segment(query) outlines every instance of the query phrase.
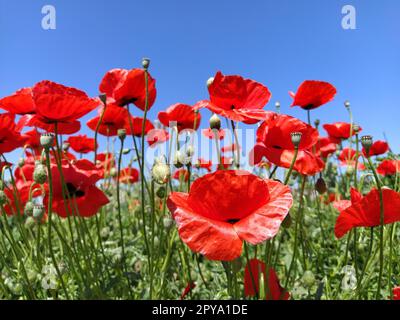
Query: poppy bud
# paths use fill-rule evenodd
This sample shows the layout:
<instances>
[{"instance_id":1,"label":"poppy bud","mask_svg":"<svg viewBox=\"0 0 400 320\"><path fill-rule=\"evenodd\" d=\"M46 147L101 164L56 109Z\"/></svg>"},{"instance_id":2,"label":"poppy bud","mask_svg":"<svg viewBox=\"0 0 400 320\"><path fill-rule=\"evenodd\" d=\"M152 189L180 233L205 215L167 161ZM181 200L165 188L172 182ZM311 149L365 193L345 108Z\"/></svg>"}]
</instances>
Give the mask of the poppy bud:
<instances>
[{"instance_id":1,"label":"poppy bud","mask_svg":"<svg viewBox=\"0 0 400 320\"><path fill-rule=\"evenodd\" d=\"M177 169L182 168L186 161L185 156L179 151L178 150L175 154L174 159L174 165Z\"/></svg>"},{"instance_id":2,"label":"poppy bud","mask_svg":"<svg viewBox=\"0 0 400 320\"><path fill-rule=\"evenodd\" d=\"M3 205L7 203L7 199L8 199L4 191L2 190L0 190L0 205Z\"/></svg>"},{"instance_id":3,"label":"poppy bud","mask_svg":"<svg viewBox=\"0 0 400 320\"><path fill-rule=\"evenodd\" d=\"M99 98L105 106L107 99L107 98L106 94L101 94L100 93Z\"/></svg>"},{"instance_id":4,"label":"poppy bud","mask_svg":"<svg viewBox=\"0 0 400 320\"><path fill-rule=\"evenodd\" d=\"M357 124L353 124L353 130L356 134L359 133L360 129L360 126Z\"/></svg>"},{"instance_id":5,"label":"poppy bud","mask_svg":"<svg viewBox=\"0 0 400 320\"><path fill-rule=\"evenodd\" d=\"M211 117L209 121L211 131L212 130L217 129L215 130L220 130L221 126L221 121L219 117L217 116L219 115L213 114L213 116Z\"/></svg>"},{"instance_id":6,"label":"poppy bud","mask_svg":"<svg viewBox=\"0 0 400 320\"><path fill-rule=\"evenodd\" d=\"M214 80L214 77L210 77L207 81L206 83L208 88L213 82Z\"/></svg>"},{"instance_id":7,"label":"poppy bud","mask_svg":"<svg viewBox=\"0 0 400 320\"><path fill-rule=\"evenodd\" d=\"M350 107L350 103L347 99L344 103L345 106L348 110Z\"/></svg>"},{"instance_id":8,"label":"poppy bud","mask_svg":"<svg viewBox=\"0 0 400 320\"><path fill-rule=\"evenodd\" d=\"M186 150L186 154L188 157L192 157L193 156L195 151L193 146L188 146Z\"/></svg>"},{"instance_id":9,"label":"poppy bud","mask_svg":"<svg viewBox=\"0 0 400 320\"><path fill-rule=\"evenodd\" d=\"M353 176L355 169L353 166L348 166L346 170L346 175L349 177Z\"/></svg>"},{"instance_id":10,"label":"poppy bud","mask_svg":"<svg viewBox=\"0 0 400 320\"><path fill-rule=\"evenodd\" d=\"M300 132L292 132L291 134L291 138L293 145L297 148L300 144L302 136L302 133Z\"/></svg>"},{"instance_id":11,"label":"poppy bud","mask_svg":"<svg viewBox=\"0 0 400 320\"><path fill-rule=\"evenodd\" d=\"M164 217L163 222L164 228L166 229L170 229L172 226L174 222L174 220L172 218L168 217Z\"/></svg>"},{"instance_id":12,"label":"poppy bud","mask_svg":"<svg viewBox=\"0 0 400 320\"><path fill-rule=\"evenodd\" d=\"M320 120L319 119L315 119L314 124L317 129L319 125L320 124Z\"/></svg>"},{"instance_id":13,"label":"poppy bud","mask_svg":"<svg viewBox=\"0 0 400 320\"><path fill-rule=\"evenodd\" d=\"M125 148L122 150L122 154L126 155L130 153L131 149Z\"/></svg>"},{"instance_id":14,"label":"poppy bud","mask_svg":"<svg viewBox=\"0 0 400 320\"><path fill-rule=\"evenodd\" d=\"M146 71L149 67L150 63L150 59L148 58L143 58L142 61L142 66Z\"/></svg>"},{"instance_id":15,"label":"poppy bud","mask_svg":"<svg viewBox=\"0 0 400 320\"><path fill-rule=\"evenodd\" d=\"M36 183L40 184L44 184L47 180L47 171L45 166L41 164L37 165L36 164L33 174L33 179Z\"/></svg>"},{"instance_id":16,"label":"poppy bud","mask_svg":"<svg viewBox=\"0 0 400 320\"><path fill-rule=\"evenodd\" d=\"M373 139L372 136L367 135L362 137L361 136L361 141L362 145L364 148L366 152L367 157L369 157L369 152L371 147L373 143Z\"/></svg>"},{"instance_id":17,"label":"poppy bud","mask_svg":"<svg viewBox=\"0 0 400 320\"><path fill-rule=\"evenodd\" d=\"M304 272L302 279L303 284L307 287L309 288L313 286L315 282L315 277L312 271L307 270L307 271Z\"/></svg>"},{"instance_id":18,"label":"poppy bud","mask_svg":"<svg viewBox=\"0 0 400 320\"><path fill-rule=\"evenodd\" d=\"M116 168L111 168L110 171L110 176L114 178L116 177L118 173Z\"/></svg>"},{"instance_id":19,"label":"poppy bud","mask_svg":"<svg viewBox=\"0 0 400 320\"><path fill-rule=\"evenodd\" d=\"M157 197L159 197L161 199L165 197L166 191L165 187L161 186L156 192Z\"/></svg>"},{"instance_id":20,"label":"poppy bud","mask_svg":"<svg viewBox=\"0 0 400 320\"><path fill-rule=\"evenodd\" d=\"M32 201L28 201L25 205L24 210L25 215L27 216L31 216L33 215L34 203Z\"/></svg>"},{"instance_id":21,"label":"poppy bud","mask_svg":"<svg viewBox=\"0 0 400 320\"><path fill-rule=\"evenodd\" d=\"M18 163L18 165L20 168L24 166L25 162L25 159L23 158L19 158Z\"/></svg>"},{"instance_id":22,"label":"poppy bud","mask_svg":"<svg viewBox=\"0 0 400 320\"><path fill-rule=\"evenodd\" d=\"M159 184L163 184L167 183L170 177L170 168L167 164L156 162L153 166L152 171L152 175L155 182Z\"/></svg>"},{"instance_id":23,"label":"poppy bud","mask_svg":"<svg viewBox=\"0 0 400 320\"><path fill-rule=\"evenodd\" d=\"M279 101L278 100L275 104L275 109L276 107L278 114L280 111L280 109L281 105Z\"/></svg>"},{"instance_id":24,"label":"poppy bud","mask_svg":"<svg viewBox=\"0 0 400 320\"><path fill-rule=\"evenodd\" d=\"M119 138L121 141L125 140L126 136L126 130L124 129L119 129L117 133Z\"/></svg>"},{"instance_id":25,"label":"poppy bud","mask_svg":"<svg viewBox=\"0 0 400 320\"><path fill-rule=\"evenodd\" d=\"M65 153L66 152L68 151L70 147L70 143L66 141L64 143L63 141L62 149Z\"/></svg>"},{"instance_id":26,"label":"poppy bud","mask_svg":"<svg viewBox=\"0 0 400 320\"><path fill-rule=\"evenodd\" d=\"M53 146L54 142L54 135L49 133L44 133L46 134L42 134L40 138L40 143L43 148L48 149Z\"/></svg>"},{"instance_id":27,"label":"poppy bud","mask_svg":"<svg viewBox=\"0 0 400 320\"><path fill-rule=\"evenodd\" d=\"M44 206L42 205L35 205L33 209L33 217L38 220L41 220L44 214Z\"/></svg>"},{"instance_id":28,"label":"poppy bud","mask_svg":"<svg viewBox=\"0 0 400 320\"><path fill-rule=\"evenodd\" d=\"M316 191L321 195L325 193L327 191L327 187L324 179L323 178L319 178L316 182L315 187Z\"/></svg>"}]
</instances>

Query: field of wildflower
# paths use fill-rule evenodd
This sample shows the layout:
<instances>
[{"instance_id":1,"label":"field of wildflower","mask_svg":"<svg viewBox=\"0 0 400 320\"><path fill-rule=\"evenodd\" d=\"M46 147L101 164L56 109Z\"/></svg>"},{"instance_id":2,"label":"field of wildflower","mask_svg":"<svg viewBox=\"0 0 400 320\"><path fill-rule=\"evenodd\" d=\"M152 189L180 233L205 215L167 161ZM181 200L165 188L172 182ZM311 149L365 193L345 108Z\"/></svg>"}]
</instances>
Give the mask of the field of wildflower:
<instances>
[{"instance_id":1,"label":"field of wildflower","mask_svg":"<svg viewBox=\"0 0 400 320\"><path fill-rule=\"evenodd\" d=\"M294 107L304 109L304 121L280 112L280 103L270 103L271 93L266 85L239 75L228 75L218 72L205 82L209 96L200 97L195 105L177 103L158 113L157 119L149 119L148 113L157 99L156 80L151 76L150 59L144 58L140 68L109 70L99 82L99 97L90 97L81 90L46 80L27 88L15 88L16 92L0 99L0 153L1 157L0 206L0 299L136 299L335 300L351 299L372 300L400 300L400 232L396 224L400 219L400 162L387 141L375 140L365 132L352 111L350 102L341 102L348 121L324 124L313 117L313 110L333 102L337 90L333 84L318 80L304 80L291 95ZM96 109L99 114L84 124L79 119ZM13 164L7 159L9 152L18 152L21 158ZM81 133L84 127L90 128L91 136ZM106 137L107 144L99 143L99 135Z\"/></svg>"}]
</instances>

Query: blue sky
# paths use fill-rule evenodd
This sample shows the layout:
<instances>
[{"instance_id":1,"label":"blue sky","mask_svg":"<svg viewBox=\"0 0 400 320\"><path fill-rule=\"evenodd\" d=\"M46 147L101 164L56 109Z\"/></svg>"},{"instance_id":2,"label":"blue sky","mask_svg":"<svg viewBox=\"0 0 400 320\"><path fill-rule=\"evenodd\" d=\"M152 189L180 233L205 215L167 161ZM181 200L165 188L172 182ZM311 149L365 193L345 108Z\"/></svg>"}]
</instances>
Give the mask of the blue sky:
<instances>
[{"instance_id":1,"label":"blue sky","mask_svg":"<svg viewBox=\"0 0 400 320\"><path fill-rule=\"evenodd\" d=\"M302 80L313 79L329 81L337 87L338 94L333 102L312 112L313 119L317 117L323 122L348 121L348 114L342 103L348 98L351 102L355 119L364 129L364 133L372 134L376 139L382 139L384 130L394 150L399 152L400 133L399 129L400 112L398 95L400 91L400 44L399 40L400 20L400 0L351 0L347 1L333 0L251 0L247 1L217 0L188 1L180 0L157 1L121 0L67 0L0 0L0 96L5 96L22 87L30 86L45 78L84 90L91 96L97 95L99 82L106 71L116 67L129 68L140 67L141 57L151 57L151 73L157 80L158 97L149 117L155 118L158 111L178 102L191 104L208 97L204 82L218 70L226 74L238 74L258 81L269 87L274 97L265 109L274 109L274 102L280 100L283 112L306 120L305 111L288 107L291 101L287 90L295 91ZM357 30L344 30L341 25L342 7L347 4L354 5L357 15ZM42 30L42 7L48 4L55 6L57 14L57 30Z\"/></svg>"}]
</instances>

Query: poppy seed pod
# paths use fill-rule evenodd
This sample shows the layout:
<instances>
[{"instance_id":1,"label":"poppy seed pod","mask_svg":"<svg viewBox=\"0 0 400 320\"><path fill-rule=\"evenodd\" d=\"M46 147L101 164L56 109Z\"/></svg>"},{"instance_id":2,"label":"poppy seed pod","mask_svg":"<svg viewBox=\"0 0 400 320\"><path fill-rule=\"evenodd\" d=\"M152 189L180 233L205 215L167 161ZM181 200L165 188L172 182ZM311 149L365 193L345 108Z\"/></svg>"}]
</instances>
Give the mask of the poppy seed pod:
<instances>
[{"instance_id":1,"label":"poppy seed pod","mask_svg":"<svg viewBox=\"0 0 400 320\"><path fill-rule=\"evenodd\" d=\"M321 195L325 193L326 193L327 189L327 187L324 179L323 178L319 178L316 182L315 187L316 191Z\"/></svg>"},{"instance_id":2,"label":"poppy seed pod","mask_svg":"<svg viewBox=\"0 0 400 320\"><path fill-rule=\"evenodd\" d=\"M45 209L43 205L34 205L33 212L33 217L38 220L39 220L43 217L45 210L43 209Z\"/></svg>"},{"instance_id":3,"label":"poppy seed pod","mask_svg":"<svg viewBox=\"0 0 400 320\"><path fill-rule=\"evenodd\" d=\"M348 110L350 107L350 103L347 99L344 103L345 106Z\"/></svg>"},{"instance_id":4,"label":"poppy seed pod","mask_svg":"<svg viewBox=\"0 0 400 320\"><path fill-rule=\"evenodd\" d=\"M320 124L320 120L319 119L315 119L314 124L317 129L319 125Z\"/></svg>"},{"instance_id":5,"label":"poppy seed pod","mask_svg":"<svg viewBox=\"0 0 400 320\"><path fill-rule=\"evenodd\" d=\"M40 138L40 143L43 148L48 149L53 146L54 142L54 135L49 133L44 133L46 134L42 134Z\"/></svg>"},{"instance_id":6,"label":"poppy seed pod","mask_svg":"<svg viewBox=\"0 0 400 320\"><path fill-rule=\"evenodd\" d=\"M211 131L212 130L215 130L213 129L220 130L221 128L221 121L217 114L213 114L210 119L209 122Z\"/></svg>"},{"instance_id":7,"label":"poppy seed pod","mask_svg":"<svg viewBox=\"0 0 400 320\"><path fill-rule=\"evenodd\" d=\"M156 162L153 166L152 171L152 175L155 182L159 184L163 184L167 183L170 177L170 167L166 164L158 162Z\"/></svg>"},{"instance_id":8,"label":"poppy seed pod","mask_svg":"<svg viewBox=\"0 0 400 320\"><path fill-rule=\"evenodd\" d=\"M279 113L281 105L279 101L278 100L275 104L275 107Z\"/></svg>"},{"instance_id":9,"label":"poppy seed pod","mask_svg":"<svg viewBox=\"0 0 400 320\"><path fill-rule=\"evenodd\" d=\"M291 138L293 145L297 148L300 144L302 136L302 133L300 132L292 132L291 134Z\"/></svg>"},{"instance_id":10,"label":"poppy seed pod","mask_svg":"<svg viewBox=\"0 0 400 320\"><path fill-rule=\"evenodd\" d=\"M25 205L24 210L24 212L26 216L32 216L33 214L34 207L34 203L32 201L28 201Z\"/></svg>"},{"instance_id":11,"label":"poppy seed pod","mask_svg":"<svg viewBox=\"0 0 400 320\"><path fill-rule=\"evenodd\" d=\"M64 143L63 141L62 149L65 153L66 152L68 151L70 147L70 143L66 141Z\"/></svg>"},{"instance_id":12,"label":"poppy seed pod","mask_svg":"<svg viewBox=\"0 0 400 320\"><path fill-rule=\"evenodd\" d=\"M148 58L143 58L142 61L142 66L146 71L149 67L150 63L150 59Z\"/></svg>"},{"instance_id":13,"label":"poppy seed pod","mask_svg":"<svg viewBox=\"0 0 400 320\"><path fill-rule=\"evenodd\" d=\"M41 164L37 164L39 165L36 165L33 174L33 178L36 183L40 184L44 184L47 180L47 171L45 166Z\"/></svg>"},{"instance_id":14,"label":"poppy seed pod","mask_svg":"<svg viewBox=\"0 0 400 320\"><path fill-rule=\"evenodd\" d=\"M7 197L4 191L2 190L0 190L0 205L3 205L7 203Z\"/></svg>"},{"instance_id":15,"label":"poppy seed pod","mask_svg":"<svg viewBox=\"0 0 400 320\"><path fill-rule=\"evenodd\" d=\"M206 83L208 88L209 86L210 88L210 86L213 82L214 81L214 77L210 77L207 81Z\"/></svg>"},{"instance_id":16,"label":"poppy seed pod","mask_svg":"<svg viewBox=\"0 0 400 320\"><path fill-rule=\"evenodd\" d=\"M119 129L117 133L118 136L121 141L125 140L126 136L126 130L124 129Z\"/></svg>"},{"instance_id":17,"label":"poppy seed pod","mask_svg":"<svg viewBox=\"0 0 400 320\"><path fill-rule=\"evenodd\" d=\"M372 136L368 135L361 137L361 141L362 145L364 148L366 152L367 157L369 156L369 152L371 147L373 143L373 139Z\"/></svg>"},{"instance_id":18,"label":"poppy seed pod","mask_svg":"<svg viewBox=\"0 0 400 320\"><path fill-rule=\"evenodd\" d=\"M357 124L353 124L353 131L357 134L360 130L360 126Z\"/></svg>"}]
</instances>

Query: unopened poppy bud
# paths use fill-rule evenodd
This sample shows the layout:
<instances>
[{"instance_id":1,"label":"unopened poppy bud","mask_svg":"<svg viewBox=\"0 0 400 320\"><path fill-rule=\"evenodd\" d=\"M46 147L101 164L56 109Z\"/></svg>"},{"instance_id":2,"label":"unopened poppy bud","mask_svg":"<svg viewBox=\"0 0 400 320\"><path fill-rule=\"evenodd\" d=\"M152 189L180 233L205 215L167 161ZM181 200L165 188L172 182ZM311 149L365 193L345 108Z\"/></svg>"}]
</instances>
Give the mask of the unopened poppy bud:
<instances>
[{"instance_id":1,"label":"unopened poppy bud","mask_svg":"<svg viewBox=\"0 0 400 320\"><path fill-rule=\"evenodd\" d=\"M2 190L0 190L0 205L3 205L7 203L7 197L4 191Z\"/></svg>"},{"instance_id":2,"label":"unopened poppy bud","mask_svg":"<svg viewBox=\"0 0 400 320\"><path fill-rule=\"evenodd\" d=\"M119 129L117 132L118 136L121 141L125 140L126 136L126 130L124 129Z\"/></svg>"},{"instance_id":3,"label":"unopened poppy bud","mask_svg":"<svg viewBox=\"0 0 400 320\"><path fill-rule=\"evenodd\" d=\"M104 105L106 104L107 98L106 94L101 94L100 93L99 98Z\"/></svg>"},{"instance_id":4,"label":"unopened poppy bud","mask_svg":"<svg viewBox=\"0 0 400 320\"><path fill-rule=\"evenodd\" d=\"M34 207L34 203L32 201L28 201L25 205L24 210L24 212L26 216L32 216L33 214Z\"/></svg>"},{"instance_id":5,"label":"unopened poppy bud","mask_svg":"<svg viewBox=\"0 0 400 320\"><path fill-rule=\"evenodd\" d=\"M142 61L142 66L146 71L149 67L150 63L150 59L148 58L143 58Z\"/></svg>"},{"instance_id":6,"label":"unopened poppy bud","mask_svg":"<svg viewBox=\"0 0 400 320\"><path fill-rule=\"evenodd\" d=\"M193 146L188 146L186 150L186 153L188 157L192 157L193 156L195 151Z\"/></svg>"},{"instance_id":7,"label":"unopened poppy bud","mask_svg":"<svg viewBox=\"0 0 400 320\"><path fill-rule=\"evenodd\" d=\"M25 163L25 159L23 158L19 158L18 162L18 166L21 167L23 167Z\"/></svg>"},{"instance_id":8,"label":"unopened poppy bud","mask_svg":"<svg viewBox=\"0 0 400 320\"><path fill-rule=\"evenodd\" d=\"M213 82L214 80L214 77L210 77L207 81L206 83L208 88Z\"/></svg>"},{"instance_id":9,"label":"unopened poppy bud","mask_svg":"<svg viewBox=\"0 0 400 320\"><path fill-rule=\"evenodd\" d=\"M350 103L347 99L344 103L345 106L348 110L350 107Z\"/></svg>"},{"instance_id":10,"label":"unopened poppy bud","mask_svg":"<svg viewBox=\"0 0 400 320\"><path fill-rule=\"evenodd\" d=\"M163 222L164 228L168 230L169 229L172 227L174 221L173 219L169 217L165 217L163 220Z\"/></svg>"},{"instance_id":11,"label":"unopened poppy bud","mask_svg":"<svg viewBox=\"0 0 400 320\"><path fill-rule=\"evenodd\" d=\"M130 153L131 149L127 148L125 148L122 150L122 154L126 155Z\"/></svg>"},{"instance_id":12,"label":"unopened poppy bud","mask_svg":"<svg viewBox=\"0 0 400 320\"><path fill-rule=\"evenodd\" d=\"M309 271L305 271L302 278L302 281L305 286L309 288L313 286L315 282L315 277L313 273L314 272L307 270Z\"/></svg>"},{"instance_id":13,"label":"unopened poppy bud","mask_svg":"<svg viewBox=\"0 0 400 320\"><path fill-rule=\"evenodd\" d=\"M355 134L359 133L360 129L360 126L357 124L353 124L353 129L354 133L357 133Z\"/></svg>"},{"instance_id":14,"label":"unopened poppy bud","mask_svg":"<svg viewBox=\"0 0 400 320\"><path fill-rule=\"evenodd\" d=\"M179 151L178 150L175 154L174 159L174 166L178 169L182 168L184 166L185 162L185 158L183 154Z\"/></svg>"},{"instance_id":15,"label":"unopened poppy bud","mask_svg":"<svg viewBox=\"0 0 400 320\"><path fill-rule=\"evenodd\" d=\"M314 124L317 129L320 124L320 120L319 119L315 119Z\"/></svg>"},{"instance_id":16,"label":"unopened poppy bud","mask_svg":"<svg viewBox=\"0 0 400 320\"><path fill-rule=\"evenodd\" d=\"M275 107L279 114L280 110L281 105L279 101L278 100L275 104Z\"/></svg>"},{"instance_id":17,"label":"unopened poppy bud","mask_svg":"<svg viewBox=\"0 0 400 320\"><path fill-rule=\"evenodd\" d=\"M65 153L66 152L68 151L70 147L70 143L66 141L64 143L63 141L62 149Z\"/></svg>"},{"instance_id":18,"label":"unopened poppy bud","mask_svg":"<svg viewBox=\"0 0 400 320\"><path fill-rule=\"evenodd\" d=\"M161 186L156 192L157 197L160 197L158 198L163 199L165 197L166 191L165 187Z\"/></svg>"},{"instance_id":19,"label":"unopened poppy bud","mask_svg":"<svg viewBox=\"0 0 400 320\"><path fill-rule=\"evenodd\" d=\"M52 147L54 143L54 135L49 133L44 133L46 134L42 134L40 138L40 143L43 148L48 149Z\"/></svg>"},{"instance_id":20,"label":"unopened poppy bud","mask_svg":"<svg viewBox=\"0 0 400 320\"><path fill-rule=\"evenodd\" d=\"M116 168L111 168L110 171L110 176L114 178L117 177L118 172Z\"/></svg>"},{"instance_id":21,"label":"unopened poppy bud","mask_svg":"<svg viewBox=\"0 0 400 320\"><path fill-rule=\"evenodd\" d=\"M210 127L211 130L217 129L215 130L220 130L221 126L221 121L217 114L213 114L210 119L209 121Z\"/></svg>"},{"instance_id":22,"label":"unopened poppy bud","mask_svg":"<svg viewBox=\"0 0 400 320\"><path fill-rule=\"evenodd\" d=\"M152 169L152 175L155 182L159 184L163 184L167 183L170 177L170 168L167 164L161 163L155 163Z\"/></svg>"},{"instance_id":23,"label":"unopened poppy bud","mask_svg":"<svg viewBox=\"0 0 400 320\"><path fill-rule=\"evenodd\" d=\"M38 220L39 220L43 217L45 210L43 209L45 209L43 205L35 205L33 209L33 217Z\"/></svg>"},{"instance_id":24,"label":"unopened poppy bud","mask_svg":"<svg viewBox=\"0 0 400 320\"><path fill-rule=\"evenodd\" d=\"M315 184L315 188L317 192L321 195L325 193L327 191L327 187L324 179L323 178L319 178L316 182Z\"/></svg>"},{"instance_id":25,"label":"unopened poppy bud","mask_svg":"<svg viewBox=\"0 0 400 320\"><path fill-rule=\"evenodd\" d=\"M302 133L300 132L292 132L291 135L291 139L294 146L297 147L299 146L301 141L302 135Z\"/></svg>"},{"instance_id":26,"label":"unopened poppy bud","mask_svg":"<svg viewBox=\"0 0 400 320\"><path fill-rule=\"evenodd\" d=\"M33 174L33 179L36 183L40 184L44 184L47 180L47 171L45 166L41 164L37 165L36 164Z\"/></svg>"},{"instance_id":27,"label":"unopened poppy bud","mask_svg":"<svg viewBox=\"0 0 400 320\"><path fill-rule=\"evenodd\" d=\"M362 145L364 148L366 152L367 156L369 156L369 152L371 147L373 143L373 139L372 136L368 135L361 137L361 141Z\"/></svg>"}]
</instances>

